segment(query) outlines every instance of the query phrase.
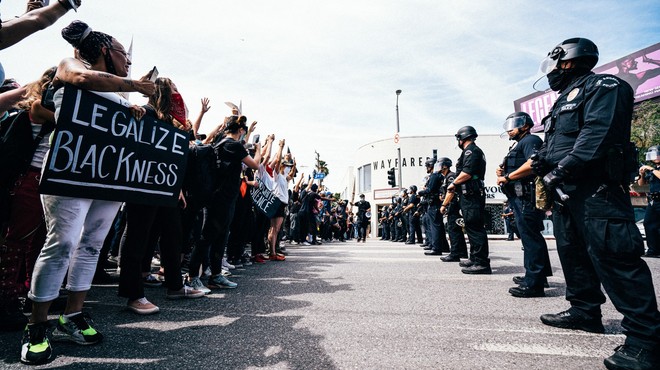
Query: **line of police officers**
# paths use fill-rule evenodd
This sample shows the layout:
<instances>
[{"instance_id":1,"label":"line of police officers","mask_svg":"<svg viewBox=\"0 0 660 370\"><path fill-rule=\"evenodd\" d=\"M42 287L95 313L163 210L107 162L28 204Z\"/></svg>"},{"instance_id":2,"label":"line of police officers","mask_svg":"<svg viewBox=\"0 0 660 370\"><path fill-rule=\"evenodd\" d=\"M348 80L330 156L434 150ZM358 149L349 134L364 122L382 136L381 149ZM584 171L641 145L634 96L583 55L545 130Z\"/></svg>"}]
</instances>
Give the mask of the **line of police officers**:
<instances>
[{"instance_id":1,"label":"line of police officers","mask_svg":"<svg viewBox=\"0 0 660 370\"><path fill-rule=\"evenodd\" d=\"M524 251L525 275L514 277L515 286L508 291L514 296L526 298L543 296L551 270L547 246L542 235L544 210L537 208L537 198L547 197L552 208L554 234L566 284L566 296L571 308L556 314L544 314L540 318L545 325L603 334L601 306L606 300L601 285L617 310L623 314L622 325L626 339L604 363L608 369L660 369L660 316L650 270L641 257L644 253L643 240L636 225L629 193L631 174L639 172L639 184L650 184L649 201L645 221L648 244L647 257L657 257L660 253L660 156L658 146L649 148L646 158L654 164L638 168L634 147L630 142L634 94L629 84L613 75L596 75L591 70L598 62L598 48L586 38L571 38L556 46L540 65L552 89L560 95L544 121L545 140L529 133L534 121L525 113L515 113L506 118L504 128L510 139L515 141L503 163L496 171L497 179L512 206ZM441 255L447 248L441 214L447 214L450 251L443 261L459 261L461 257L469 257L461 262L462 272L469 274L491 274L484 220L485 196L484 190L485 157L475 142L477 134L472 126L464 126L455 135L462 150L455 173L450 172L451 160L442 158L425 163L430 176L420 195L429 200L426 220L429 248L427 255ZM419 211L406 205L405 194L402 199L395 199L392 210L385 219L396 220L400 216L402 225L406 224L405 209ZM456 221L460 216L459 207L470 244L469 256L462 233ZM402 240L405 230L393 222L394 239Z\"/></svg>"}]
</instances>

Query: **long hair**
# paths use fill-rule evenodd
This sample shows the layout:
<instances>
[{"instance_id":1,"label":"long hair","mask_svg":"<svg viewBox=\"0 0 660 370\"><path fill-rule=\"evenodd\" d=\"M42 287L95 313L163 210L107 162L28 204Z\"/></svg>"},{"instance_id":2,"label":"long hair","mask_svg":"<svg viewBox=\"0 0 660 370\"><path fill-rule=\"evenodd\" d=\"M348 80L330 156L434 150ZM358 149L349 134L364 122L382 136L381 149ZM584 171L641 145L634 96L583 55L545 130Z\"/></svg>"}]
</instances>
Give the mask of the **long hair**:
<instances>
[{"instance_id":1,"label":"long hair","mask_svg":"<svg viewBox=\"0 0 660 370\"><path fill-rule=\"evenodd\" d=\"M17 105L20 109L29 110L34 102L41 99L43 92L52 81L55 75L57 67L51 67L45 71L42 75L39 80L30 83L26 85L26 92L23 96L23 100L20 101Z\"/></svg>"},{"instance_id":2,"label":"long hair","mask_svg":"<svg viewBox=\"0 0 660 370\"><path fill-rule=\"evenodd\" d=\"M148 105L152 107L157 113L157 118L174 125L173 119L174 120L170 113L172 106L172 94L173 90L172 85L172 81L168 78L159 77L155 81L155 93L148 98Z\"/></svg>"}]
</instances>

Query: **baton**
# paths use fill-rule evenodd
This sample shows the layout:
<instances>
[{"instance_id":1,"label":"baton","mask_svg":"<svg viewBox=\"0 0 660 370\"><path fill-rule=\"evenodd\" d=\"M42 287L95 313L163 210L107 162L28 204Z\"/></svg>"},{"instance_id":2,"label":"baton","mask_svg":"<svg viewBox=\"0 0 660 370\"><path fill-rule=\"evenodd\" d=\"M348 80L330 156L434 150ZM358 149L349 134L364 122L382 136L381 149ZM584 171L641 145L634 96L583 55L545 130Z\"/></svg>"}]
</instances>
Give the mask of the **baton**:
<instances>
[{"instance_id":1,"label":"baton","mask_svg":"<svg viewBox=\"0 0 660 370\"><path fill-rule=\"evenodd\" d=\"M562 201L566 201L570 198L569 195L565 194L561 189L557 187L555 189L561 200Z\"/></svg>"}]
</instances>

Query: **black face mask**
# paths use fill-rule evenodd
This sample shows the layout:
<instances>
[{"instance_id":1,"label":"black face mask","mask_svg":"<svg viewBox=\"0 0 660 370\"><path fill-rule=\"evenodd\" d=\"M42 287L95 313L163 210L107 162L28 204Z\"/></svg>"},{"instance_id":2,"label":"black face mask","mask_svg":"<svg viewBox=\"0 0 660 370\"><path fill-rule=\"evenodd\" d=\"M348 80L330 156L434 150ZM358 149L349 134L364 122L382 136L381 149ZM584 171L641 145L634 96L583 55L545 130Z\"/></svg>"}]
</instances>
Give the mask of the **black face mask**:
<instances>
[{"instance_id":1,"label":"black face mask","mask_svg":"<svg viewBox=\"0 0 660 370\"><path fill-rule=\"evenodd\" d=\"M581 68L561 69L557 68L547 74L547 76L550 88L554 91L562 91L572 82L578 77L587 74L590 70Z\"/></svg>"}]
</instances>

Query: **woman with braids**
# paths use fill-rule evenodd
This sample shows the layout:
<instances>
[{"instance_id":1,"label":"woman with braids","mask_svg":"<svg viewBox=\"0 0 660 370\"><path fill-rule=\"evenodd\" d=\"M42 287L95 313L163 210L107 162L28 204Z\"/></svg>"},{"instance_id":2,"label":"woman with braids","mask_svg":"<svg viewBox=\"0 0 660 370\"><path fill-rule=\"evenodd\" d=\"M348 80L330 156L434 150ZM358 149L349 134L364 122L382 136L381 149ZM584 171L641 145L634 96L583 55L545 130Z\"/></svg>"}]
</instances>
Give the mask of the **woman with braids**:
<instances>
[{"instance_id":1,"label":"woman with braids","mask_svg":"<svg viewBox=\"0 0 660 370\"><path fill-rule=\"evenodd\" d=\"M31 316L25 330L20 361L30 364L48 363L52 357L52 349L46 334L48 326L47 317L51 302L58 296L60 287L66 275L69 294L64 314L59 317L57 325L52 335L54 340L65 340L84 345L94 344L102 341L102 335L93 327L88 315L82 313L83 303L91 284L101 247L119 207L119 202L48 195L43 194L42 198L47 230L46 242L35 264L31 286L28 296L33 302ZM91 29L86 23L75 21L62 30L62 37L75 48L75 58L65 58L59 64L52 85L56 90L54 94L55 118L57 122L63 95L63 86L67 82L79 88L105 92L125 92L136 91L149 96L154 93L154 85L144 77L138 81L126 78L128 69L131 63L123 46L111 36ZM137 120L146 112L144 108L121 102L119 96L112 96L116 100L128 106Z\"/></svg>"},{"instance_id":2,"label":"woman with braids","mask_svg":"<svg viewBox=\"0 0 660 370\"><path fill-rule=\"evenodd\" d=\"M159 312L159 308L147 300L144 293L143 279L150 275L151 262L156 243L160 246L161 262L164 267L165 280L168 290L165 298L172 299L197 298L204 296L207 290L202 291L183 285L181 274L181 248L183 241L182 230L181 211L177 206L172 207L126 203L127 218L126 241L121 250L119 291L118 295L128 299L127 308L138 314L146 315ZM147 113L168 124L190 132L191 139L194 139L193 129L186 117L183 101L174 83L169 78L156 78L156 92L148 98ZM185 208L185 200L181 192L180 202Z\"/></svg>"}]
</instances>

